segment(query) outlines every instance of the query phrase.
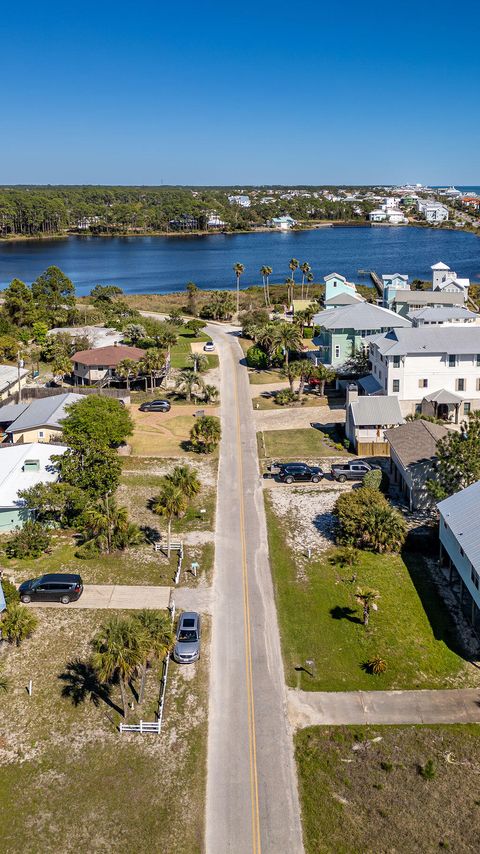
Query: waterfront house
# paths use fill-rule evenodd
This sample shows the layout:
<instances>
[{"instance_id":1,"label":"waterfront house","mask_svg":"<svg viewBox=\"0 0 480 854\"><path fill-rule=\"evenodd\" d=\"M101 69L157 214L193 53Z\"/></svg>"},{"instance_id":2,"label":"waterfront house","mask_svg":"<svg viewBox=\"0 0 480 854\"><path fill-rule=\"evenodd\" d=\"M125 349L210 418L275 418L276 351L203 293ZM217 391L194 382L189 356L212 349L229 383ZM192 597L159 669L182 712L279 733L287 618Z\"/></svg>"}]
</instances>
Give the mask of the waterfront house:
<instances>
[{"instance_id":1,"label":"waterfront house","mask_svg":"<svg viewBox=\"0 0 480 854\"><path fill-rule=\"evenodd\" d=\"M324 298L325 302L330 301L333 297L337 297L341 294L347 294L354 297L356 296L356 285L350 282L342 275L335 273L330 273L324 277L325 287L325 291Z\"/></svg>"},{"instance_id":2,"label":"waterfront house","mask_svg":"<svg viewBox=\"0 0 480 854\"><path fill-rule=\"evenodd\" d=\"M470 283L469 278L459 278L456 272L451 270L444 262L439 262L431 266L432 272L432 287L433 291L441 291L444 293L463 293L467 296Z\"/></svg>"},{"instance_id":3,"label":"waterfront house","mask_svg":"<svg viewBox=\"0 0 480 854\"><path fill-rule=\"evenodd\" d=\"M114 345L76 352L72 357L75 384L88 385L105 382L115 376L115 369L125 358L139 363L145 356L145 350L124 345Z\"/></svg>"},{"instance_id":4,"label":"waterfront house","mask_svg":"<svg viewBox=\"0 0 480 854\"><path fill-rule=\"evenodd\" d=\"M370 303L364 302L333 309L328 309L317 314L314 318L314 325L320 327L319 335L313 339L317 349L308 354L315 362L340 367L361 349L367 346L367 338L380 332L385 332L395 327L411 327L410 321L393 312Z\"/></svg>"},{"instance_id":5,"label":"waterfront house","mask_svg":"<svg viewBox=\"0 0 480 854\"><path fill-rule=\"evenodd\" d=\"M411 511L422 509L432 508L434 503L427 490L427 482L435 477L436 454L438 441L448 435L448 428L422 419L417 419L385 431L385 437L389 446L390 458L390 466L389 475L393 486L397 488Z\"/></svg>"},{"instance_id":6,"label":"waterfront house","mask_svg":"<svg viewBox=\"0 0 480 854\"><path fill-rule=\"evenodd\" d=\"M448 308L454 306L463 306L466 301L465 292L449 292L441 291L408 289L410 290L399 290L394 293L391 305L391 309L396 312L405 317L412 311L419 310L427 307L438 308L436 307Z\"/></svg>"},{"instance_id":7,"label":"waterfront house","mask_svg":"<svg viewBox=\"0 0 480 854\"><path fill-rule=\"evenodd\" d=\"M41 483L51 483L58 480L58 475L53 466L51 456L65 453L66 446L35 443L19 444L3 448L0 453L0 533L9 532L23 525L26 520L35 516L35 511L26 508L23 500L19 498L18 492L28 489Z\"/></svg>"},{"instance_id":8,"label":"waterfront house","mask_svg":"<svg viewBox=\"0 0 480 854\"><path fill-rule=\"evenodd\" d=\"M207 216L207 220L206 224L208 229L219 229L224 228L226 224L220 217L216 211L210 211Z\"/></svg>"},{"instance_id":9,"label":"waterfront house","mask_svg":"<svg viewBox=\"0 0 480 854\"><path fill-rule=\"evenodd\" d=\"M8 441L15 444L36 443L48 443L58 441L62 433L62 422L66 415L66 407L83 399L81 395L73 393L66 393L42 398L33 399L30 403L12 404L0 408L0 423ZM0 458L3 453L3 448L0 452Z\"/></svg>"},{"instance_id":10,"label":"waterfront house","mask_svg":"<svg viewBox=\"0 0 480 854\"><path fill-rule=\"evenodd\" d=\"M188 232L198 230L199 224L197 217L186 213L182 213L177 217L169 221L169 229L175 231L186 231Z\"/></svg>"},{"instance_id":11,"label":"waterfront house","mask_svg":"<svg viewBox=\"0 0 480 854\"><path fill-rule=\"evenodd\" d=\"M447 568L449 575L449 581L454 590L458 590L458 595L462 609L473 626L478 630L480 626L480 528L479 524L480 506L480 480L437 504L439 515L440 565Z\"/></svg>"},{"instance_id":12,"label":"waterfront house","mask_svg":"<svg viewBox=\"0 0 480 854\"><path fill-rule=\"evenodd\" d=\"M358 455L365 456L388 455L389 447L385 437L385 431L390 428L404 423L404 419L401 413L398 399L393 396L359 396L358 386L353 383L346 387L346 416L345 433L347 438Z\"/></svg>"},{"instance_id":13,"label":"waterfront house","mask_svg":"<svg viewBox=\"0 0 480 854\"><path fill-rule=\"evenodd\" d=\"M87 326L61 327L53 328L47 334L48 336L61 334L66 335L73 339L81 337L89 338L89 346L93 349L105 346L119 344L122 339L122 333L112 328L101 326Z\"/></svg>"},{"instance_id":14,"label":"waterfront house","mask_svg":"<svg viewBox=\"0 0 480 854\"><path fill-rule=\"evenodd\" d=\"M410 286L408 282L408 275L396 273L392 274L382 274L383 296L383 306L390 309L398 290L410 290Z\"/></svg>"},{"instance_id":15,"label":"waterfront house","mask_svg":"<svg viewBox=\"0 0 480 854\"><path fill-rule=\"evenodd\" d=\"M429 224L436 224L448 221L449 217L449 212L446 206L434 200L427 200L419 198L417 202L417 210Z\"/></svg>"},{"instance_id":16,"label":"waterfront house","mask_svg":"<svg viewBox=\"0 0 480 854\"><path fill-rule=\"evenodd\" d=\"M297 225L297 221L289 215L281 215L283 216L274 217L267 221L267 225L272 228L280 230L288 230L292 228Z\"/></svg>"},{"instance_id":17,"label":"waterfront house","mask_svg":"<svg viewBox=\"0 0 480 854\"><path fill-rule=\"evenodd\" d=\"M387 214L386 211L380 208L372 210L369 214L369 220L376 223L381 222L386 222L387 218Z\"/></svg>"},{"instance_id":18,"label":"waterfront house","mask_svg":"<svg viewBox=\"0 0 480 854\"><path fill-rule=\"evenodd\" d=\"M448 307L427 307L409 312L407 316L412 322L414 327L437 325L458 325L463 324L476 325L480 325L480 315L468 310L465 306L452 306Z\"/></svg>"},{"instance_id":19,"label":"waterfront house","mask_svg":"<svg viewBox=\"0 0 480 854\"><path fill-rule=\"evenodd\" d=\"M371 375L384 395L397 395L403 415L416 412L457 423L472 410L480 408L480 327L467 325L459 326L440 325L433 327L394 328L385 334L374 336L369 343L369 355L371 366Z\"/></svg>"}]
</instances>

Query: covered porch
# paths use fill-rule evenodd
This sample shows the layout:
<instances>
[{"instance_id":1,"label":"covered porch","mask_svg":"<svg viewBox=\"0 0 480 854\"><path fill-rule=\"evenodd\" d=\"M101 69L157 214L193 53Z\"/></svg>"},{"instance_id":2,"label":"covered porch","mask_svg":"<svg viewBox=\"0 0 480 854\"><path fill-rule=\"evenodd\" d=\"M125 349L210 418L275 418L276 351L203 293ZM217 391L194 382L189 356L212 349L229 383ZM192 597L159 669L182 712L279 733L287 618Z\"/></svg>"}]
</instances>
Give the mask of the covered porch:
<instances>
[{"instance_id":1,"label":"covered porch","mask_svg":"<svg viewBox=\"0 0 480 854\"><path fill-rule=\"evenodd\" d=\"M463 403L463 398L456 394L445 389L441 389L424 397L422 401L421 408L422 415L428 415L447 422L458 424L460 407Z\"/></svg>"}]
</instances>

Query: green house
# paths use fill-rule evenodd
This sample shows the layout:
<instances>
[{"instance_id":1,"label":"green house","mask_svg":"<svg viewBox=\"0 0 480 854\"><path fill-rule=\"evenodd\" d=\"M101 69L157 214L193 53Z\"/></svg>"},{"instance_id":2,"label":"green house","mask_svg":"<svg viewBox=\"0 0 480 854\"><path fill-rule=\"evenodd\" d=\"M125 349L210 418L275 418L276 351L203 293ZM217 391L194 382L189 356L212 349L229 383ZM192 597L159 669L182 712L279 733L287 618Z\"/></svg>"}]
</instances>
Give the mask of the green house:
<instances>
[{"instance_id":1,"label":"green house","mask_svg":"<svg viewBox=\"0 0 480 854\"><path fill-rule=\"evenodd\" d=\"M407 319L394 312L369 303L365 302L334 309L329 309L319 313L314 318L314 324L320 328L319 335L314 338L314 343L318 349L310 352L309 356L319 363L339 368L366 344L366 339L375 334L389 331L396 327L411 327L411 322Z\"/></svg>"}]
</instances>

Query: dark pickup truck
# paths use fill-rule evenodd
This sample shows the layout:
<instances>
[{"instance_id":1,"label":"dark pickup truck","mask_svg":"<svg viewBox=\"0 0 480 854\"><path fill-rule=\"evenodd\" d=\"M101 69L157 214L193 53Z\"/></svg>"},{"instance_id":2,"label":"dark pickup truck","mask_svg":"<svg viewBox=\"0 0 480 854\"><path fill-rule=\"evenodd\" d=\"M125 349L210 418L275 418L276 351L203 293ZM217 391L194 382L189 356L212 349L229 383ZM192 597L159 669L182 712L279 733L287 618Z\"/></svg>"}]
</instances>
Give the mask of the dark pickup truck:
<instances>
[{"instance_id":1,"label":"dark pickup truck","mask_svg":"<svg viewBox=\"0 0 480 854\"><path fill-rule=\"evenodd\" d=\"M351 461L345 464L335 464L331 466L331 475L333 479L340 482L344 482L347 480L362 480L369 471L376 470L381 470L379 466L373 465L364 461Z\"/></svg>"}]
</instances>

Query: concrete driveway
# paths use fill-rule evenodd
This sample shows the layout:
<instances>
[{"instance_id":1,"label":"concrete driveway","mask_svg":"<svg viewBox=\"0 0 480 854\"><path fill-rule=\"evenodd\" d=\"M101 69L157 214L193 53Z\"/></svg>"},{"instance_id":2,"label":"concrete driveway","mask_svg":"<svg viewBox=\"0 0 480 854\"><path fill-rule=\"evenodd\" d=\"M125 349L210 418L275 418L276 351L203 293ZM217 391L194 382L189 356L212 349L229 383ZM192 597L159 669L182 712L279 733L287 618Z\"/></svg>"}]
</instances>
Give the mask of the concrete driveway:
<instances>
[{"instance_id":1,"label":"concrete driveway","mask_svg":"<svg viewBox=\"0 0 480 854\"><path fill-rule=\"evenodd\" d=\"M169 603L170 593L170 587L114 585L85 585L83 593L79 600L66 606L60 603L48 602L31 603L36 607L70 608L75 609L141 609L145 608L158 609L166 609Z\"/></svg>"},{"instance_id":2,"label":"concrete driveway","mask_svg":"<svg viewBox=\"0 0 480 854\"><path fill-rule=\"evenodd\" d=\"M303 428L310 427L312 423L322 424L345 423L345 409L341 408L335 409L328 407L308 407L292 409L279 407L277 410L259 410L253 412L256 431L265 430L277 430Z\"/></svg>"}]
</instances>

